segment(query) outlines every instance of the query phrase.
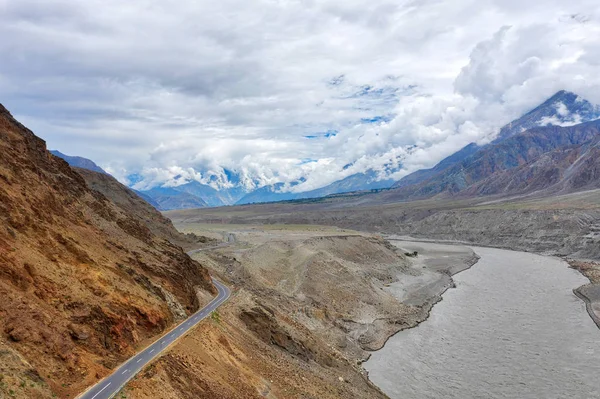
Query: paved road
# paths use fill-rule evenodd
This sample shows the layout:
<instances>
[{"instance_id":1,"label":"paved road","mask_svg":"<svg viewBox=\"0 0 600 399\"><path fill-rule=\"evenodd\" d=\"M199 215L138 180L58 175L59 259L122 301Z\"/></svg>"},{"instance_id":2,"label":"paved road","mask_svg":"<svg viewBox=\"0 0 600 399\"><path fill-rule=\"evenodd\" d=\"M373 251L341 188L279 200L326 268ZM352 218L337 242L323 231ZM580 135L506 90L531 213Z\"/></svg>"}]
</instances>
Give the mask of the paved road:
<instances>
[{"instance_id":1,"label":"paved road","mask_svg":"<svg viewBox=\"0 0 600 399\"><path fill-rule=\"evenodd\" d=\"M205 318L209 316L212 312L229 298L231 292L227 287L215 279L212 280L218 291L218 294L211 302L174 328L144 350L136 355L121 366L110 375L82 394L77 398L82 399L105 399L112 398L132 378L155 358L170 345Z\"/></svg>"}]
</instances>

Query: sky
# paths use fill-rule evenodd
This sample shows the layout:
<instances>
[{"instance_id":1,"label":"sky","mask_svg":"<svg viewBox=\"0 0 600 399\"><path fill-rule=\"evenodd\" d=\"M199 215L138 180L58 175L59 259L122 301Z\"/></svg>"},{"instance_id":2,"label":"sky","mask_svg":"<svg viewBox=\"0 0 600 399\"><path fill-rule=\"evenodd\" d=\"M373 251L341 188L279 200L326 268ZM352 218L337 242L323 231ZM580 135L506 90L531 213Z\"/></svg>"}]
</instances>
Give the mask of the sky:
<instances>
[{"instance_id":1,"label":"sky","mask_svg":"<svg viewBox=\"0 0 600 399\"><path fill-rule=\"evenodd\" d=\"M398 179L415 170L431 166L471 142L487 142L500 128L563 88L600 104L600 3L596 0L425 0L419 1L351 0L258 0L180 1L52 0L0 0L0 102L55 150L92 159L124 183L137 182L136 188L181 184L192 180L230 187L224 169L236 172L247 189L268 184L303 181L289 190L302 191L318 188L355 173L373 169L382 177Z\"/></svg>"}]
</instances>

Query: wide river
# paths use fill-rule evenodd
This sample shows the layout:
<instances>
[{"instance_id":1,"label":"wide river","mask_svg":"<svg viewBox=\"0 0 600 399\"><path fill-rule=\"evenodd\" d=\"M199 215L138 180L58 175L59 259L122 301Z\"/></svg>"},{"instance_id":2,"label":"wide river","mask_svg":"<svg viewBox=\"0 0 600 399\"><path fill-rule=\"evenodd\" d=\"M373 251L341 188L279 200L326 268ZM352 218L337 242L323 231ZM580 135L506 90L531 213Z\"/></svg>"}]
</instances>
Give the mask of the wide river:
<instances>
[{"instance_id":1,"label":"wide river","mask_svg":"<svg viewBox=\"0 0 600 399\"><path fill-rule=\"evenodd\" d=\"M418 327L400 332L389 340L383 349L374 353L364 365L369 372L370 379L392 398L600 398L600 331L588 315L583 302L571 291L589 281L560 259L519 252L485 248L473 248L481 257L480 261L470 269L454 276L457 288L448 290L443 296L443 300L432 308L430 317Z\"/></svg>"}]
</instances>

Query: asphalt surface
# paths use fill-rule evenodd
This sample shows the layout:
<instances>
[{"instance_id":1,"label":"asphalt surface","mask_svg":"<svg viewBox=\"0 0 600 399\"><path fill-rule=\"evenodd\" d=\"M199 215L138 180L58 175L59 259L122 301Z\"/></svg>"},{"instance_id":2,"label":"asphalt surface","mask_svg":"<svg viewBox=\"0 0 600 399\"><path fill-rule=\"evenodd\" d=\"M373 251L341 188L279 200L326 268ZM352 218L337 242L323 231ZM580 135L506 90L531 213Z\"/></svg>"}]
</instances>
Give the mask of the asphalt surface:
<instances>
[{"instance_id":1,"label":"asphalt surface","mask_svg":"<svg viewBox=\"0 0 600 399\"><path fill-rule=\"evenodd\" d=\"M113 372L112 374L96 384L78 397L80 399L106 399L111 398L118 393L125 384L154 359L162 353L168 347L201 321L207 317L217 308L228 299L231 293L228 287L213 278L213 282L218 291L217 296L208 304L164 335L151 345L130 359Z\"/></svg>"}]
</instances>

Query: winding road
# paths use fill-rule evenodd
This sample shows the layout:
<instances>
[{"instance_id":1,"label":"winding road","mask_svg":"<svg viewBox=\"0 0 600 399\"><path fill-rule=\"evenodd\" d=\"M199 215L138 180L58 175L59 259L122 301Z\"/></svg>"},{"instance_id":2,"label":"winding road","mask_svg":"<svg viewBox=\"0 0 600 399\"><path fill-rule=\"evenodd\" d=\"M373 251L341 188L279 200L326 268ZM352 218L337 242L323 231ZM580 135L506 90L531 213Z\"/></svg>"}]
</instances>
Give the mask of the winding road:
<instances>
[{"instance_id":1,"label":"winding road","mask_svg":"<svg viewBox=\"0 0 600 399\"><path fill-rule=\"evenodd\" d=\"M161 337L151 345L130 359L113 372L112 374L102 380L82 394L78 396L78 399L106 399L111 398L119 392L124 385L153 360L172 344L209 315L230 297L231 292L229 288L214 278L212 280L218 291L217 295L211 302Z\"/></svg>"}]
</instances>

